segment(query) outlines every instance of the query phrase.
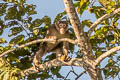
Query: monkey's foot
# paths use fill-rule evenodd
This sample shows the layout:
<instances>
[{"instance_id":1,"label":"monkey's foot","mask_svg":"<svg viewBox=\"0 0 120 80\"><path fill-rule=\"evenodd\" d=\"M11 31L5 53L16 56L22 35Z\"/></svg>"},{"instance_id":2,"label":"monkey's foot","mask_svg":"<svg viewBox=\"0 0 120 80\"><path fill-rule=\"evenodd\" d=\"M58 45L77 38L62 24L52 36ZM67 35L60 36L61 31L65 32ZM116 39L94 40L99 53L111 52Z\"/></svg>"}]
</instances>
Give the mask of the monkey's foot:
<instances>
[{"instance_id":1,"label":"monkey's foot","mask_svg":"<svg viewBox=\"0 0 120 80\"><path fill-rule=\"evenodd\" d=\"M33 66L36 71L39 72L39 70L38 65L35 65Z\"/></svg>"},{"instance_id":2,"label":"monkey's foot","mask_svg":"<svg viewBox=\"0 0 120 80\"><path fill-rule=\"evenodd\" d=\"M60 57L61 60L67 62L71 60L71 58L67 56L64 55Z\"/></svg>"}]
</instances>

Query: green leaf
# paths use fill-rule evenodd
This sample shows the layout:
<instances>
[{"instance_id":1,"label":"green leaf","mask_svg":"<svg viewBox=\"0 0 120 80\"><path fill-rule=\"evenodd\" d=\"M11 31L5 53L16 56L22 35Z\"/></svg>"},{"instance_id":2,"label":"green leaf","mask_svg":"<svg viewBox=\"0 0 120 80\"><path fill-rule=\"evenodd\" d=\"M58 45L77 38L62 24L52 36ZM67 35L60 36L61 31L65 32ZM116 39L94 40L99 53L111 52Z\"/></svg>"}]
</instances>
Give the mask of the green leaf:
<instances>
[{"instance_id":1,"label":"green leaf","mask_svg":"<svg viewBox=\"0 0 120 80\"><path fill-rule=\"evenodd\" d=\"M85 4L84 0L81 0L80 3L80 8Z\"/></svg>"},{"instance_id":2,"label":"green leaf","mask_svg":"<svg viewBox=\"0 0 120 80\"><path fill-rule=\"evenodd\" d=\"M0 54L3 52L4 48L5 47L0 46Z\"/></svg>"},{"instance_id":3,"label":"green leaf","mask_svg":"<svg viewBox=\"0 0 120 80\"><path fill-rule=\"evenodd\" d=\"M102 39L106 37L107 36L105 36L109 29L109 27L105 26L102 27L96 30L94 35L93 36L92 35L90 39L97 37L97 38Z\"/></svg>"},{"instance_id":4,"label":"green leaf","mask_svg":"<svg viewBox=\"0 0 120 80\"><path fill-rule=\"evenodd\" d=\"M37 14L37 12L33 10L31 10L27 13L30 15Z\"/></svg>"},{"instance_id":5,"label":"green leaf","mask_svg":"<svg viewBox=\"0 0 120 80\"><path fill-rule=\"evenodd\" d=\"M12 61L19 62L21 61L17 58L15 57L17 56L9 55L7 58L8 61Z\"/></svg>"},{"instance_id":6,"label":"green leaf","mask_svg":"<svg viewBox=\"0 0 120 80\"><path fill-rule=\"evenodd\" d=\"M20 0L20 2L21 4L25 3L26 0Z\"/></svg>"},{"instance_id":7,"label":"green leaf","mask_svg":"<svg viewBox=\"0 0 120 80\"><path fill-rule=\"evenodd\" d=\"M63 78L63 77L59 72L61 68L62 67L55 67L51 68L52 75L53 74L55 75L59 78Z\"/></svg>"},{"instance_id":8,"label":"green leaf","mask_svg":"<svg viewBox=\"0 0 120 80\"><path fill-rule=\"evenodd\" d=\"M88 9L88 5L90 4L89 0L81 0L80 2L80 6L78 8L78 14L79 12L81 16L83 12L87 9Z\"/></svg>"},{"instance_id":9,"label":"green leaf","mask_svg":"<svg viewBox=\"0 0 120 80\"><path fill-rule=\"evenodd\" d=\"M0 27L0 35L2 35L3 31Z\"/></svg>"},{"instance_id":10,"label":"green leaf","mask_svg":"<svg viewBox=\"0 0 120 80\"><path fill-rule=\"evenodd\" d=\"M14 21L9 21L7 25L10 27L14 26L19 24L18 21L12 20Z\"/></svg>"},{"instance_id":11,"label":"green leaf","mask_svg":"<svg viewBox=\"0 0 120 80\"><path fill-rule=\"evenodd\" d=\"M49 72L42 72L42 74L40 74L40 76L42 79L46 79L52 76L47 73Z\"/></svg>"},{"instance_id":12,"label":"green leaf","mask_svg":"<svg viewBox=\"0 0 120 80\"><path fill-rule=\"evenodd\" d=\"M64 12L62 12L58 14L57 15L55 19L54 18L54 23L60 21L66 14L65 10Z\"/></svg>"},{"instance_id":13,"label":"green leaf","mask_svg":"<svg viewBox=\"0 0 120 80\"><path fill-rule=\"evenodd\" d=\"M75 2L74 5L74 7L76 7L80 6L80 2Z\"/></svg>"},{"instance_id":14,"label":"green leaf","mask_svg":"<svg viewBox=\"0 0 120 80\"><path fill-rule=\"evenodd\" d=\"M18 36L12 39L9 43L10 44L19 44L23 42L24 41L24 37L26 36L23 35L18 35Z\"/></svg>"},{"instance_id":15,"label":"green leaf","mask_svg":"<svg viewBox=\"0 0 120 80\"><path fill-rule=\"evenodd\" d=\"M92 10L94 11L92 11L96 16L96 18L100 18L102 16L106 13L106 11L105 13L106 9L100 6L92 6Z\"/></svg>"},{"instance_id":16,"label":"green leaf","mask_svg":"<svg viewBox=\"0 0 120 80\"><path fill-rule=\"evenodd\" d=\"M111 9L107 9L107 13L110 13L116 9L114 8L109 8Z\"/></svg>"},{"instance_id":17,"label":"green leaf","mask_svg":"<svg viewBox=\"0 0 120 80\"><path fill-rule=\"evenodd\" d=\"M51 24L51 18L48 16L44 16L41 20L45 23L43 24L50 26Z\"/></svg>"},{"instance_id":18,"label":"green leaf","mask_svg":"<svg viewBox=\"0 0 120 80\"><path fill-rule=\"evenodd\" d=\"M0 5L0 16L3 16L5 14L7 5L8 4L2 3Z\"/></svg>"},{"instance_id":19,"label":"green leaf","mask_svg":"<svg viewBox=\"0 0 120 80\"><path fill-rule=\"evenodd\" d=\"M18 34L23 31L23 28L21 27L14 27L9 30L11 30L11 34L7 35L10 37Z\"/></svg>"},{"instance_id":20,"label":"green leaf","mask_svg":"<svg viewBox=\"0 0 120 80\"><path fill-rule=\"evenodd\" d=\"M110 59L109 58L108 63L112 63L113 61L114 60Z\"/></svg>"},{"instance_id":21,"label":"green leaf","mask_svg":"<svg viewBox=\"0 0 120 80\"><path fill-rule=\"evenodd\" d=\"M82 21L82 26L86 26L90 27L92 24L93 23L89 20L86 20Z\"/></svg>"},{"instance_id":22,"label":"green leaf","mask_svg":"<svg viewBox=\"0 0 120 80\"><path fill-rule=\"evenodd\" d=\"M35 19L32 23L32 28L38 27L42 24L42 20L38 19Z\"/></svg>"},{"instance_id":23,"label":"green leaf","mask_svg":"<svg viewBox=\"0 0 120 80\"><path fill-rule=\"evenodd\" d=\"M14 0L7 0L7 2L11 3L12 2L16 4L18 4L18 1Z\"/></svg>"},{"instance_id":24,"label":"green leaf","mask_svg":"<svg viewBox=\"0 0 120 80\"><path fill-rule=\"evenodd\" d=\"M30 55L30 52L28 50L22 49L17 50L15 52L16 56L19 56L17 57L22 56ZM13 57L15 56L14 54ZM11 58L11 55L10 56Z\"/></svg>"},{"instance_id":25,"label":"green leaf","mask_svg":"<svg viewBox=\"0 0 120 80\"><path fill-rule=\"evenodd\" d=\"M33 32L34 35L38 35L39 31L39 29L34 29Z\"/></svg>"},{"instance_id":26,"label":"green leaf","mask_svg":"<svg viewBox=\"0 0 120 80\"><path fill-rule=\"evenodd\" d=\"M20 20L21 18L21 16L19 12L18 11L16 6L12 7L9 8L5 17L5 20L9 20L14 19Z\"/></svg>"},{"instance_id":27,"label":"green leaf","mask_svg":"<svg viewBox=\"0 0 120 80\"><path fill-rule=\"evenodd\" d=\"M26 12L28 12L28 15L33 15L38 13L35 11L35 8L36 6L32 4L31 5L27 5L25 9Z\"/></svg>"},{"instance_id":28,"label":"green leaf","mask_svg":"<svg viewBox=\"0 0 120 80\"><path fill-rule=\"evenodd\" d=\"M6 40L4 38L0 38L0 43L6 43Z\"/></svg>"}]
</instances>

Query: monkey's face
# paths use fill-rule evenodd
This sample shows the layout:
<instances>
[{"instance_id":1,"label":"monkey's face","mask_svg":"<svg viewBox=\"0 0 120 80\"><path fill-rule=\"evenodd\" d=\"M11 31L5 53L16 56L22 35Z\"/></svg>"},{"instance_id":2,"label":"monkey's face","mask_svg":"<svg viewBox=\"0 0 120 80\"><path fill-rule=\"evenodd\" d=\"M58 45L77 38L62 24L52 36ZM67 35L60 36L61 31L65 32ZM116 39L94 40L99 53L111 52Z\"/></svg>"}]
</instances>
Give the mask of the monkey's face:
<instances>
[{"instance_id":1,"label":"monkey's face","mask_svg":"<svg viewBox=\"0 0 120 80\"><path fill-rule=\"evenodd\" d=\"M67 24L63 23L60 23L59 26L59 30L60 34L65 34L65 33L68 29Z\"/></svg>"}]
</instances>

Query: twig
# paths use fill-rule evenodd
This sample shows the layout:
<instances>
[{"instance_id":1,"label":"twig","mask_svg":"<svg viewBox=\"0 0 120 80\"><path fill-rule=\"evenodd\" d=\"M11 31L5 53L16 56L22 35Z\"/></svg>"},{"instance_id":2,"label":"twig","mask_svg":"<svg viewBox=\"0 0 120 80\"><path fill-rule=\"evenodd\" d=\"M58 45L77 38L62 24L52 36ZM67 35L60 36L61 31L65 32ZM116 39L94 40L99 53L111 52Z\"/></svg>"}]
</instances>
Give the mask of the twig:
<instances>
[{"instance_id":1,"label":"twig","mask_svg":"<svg viewBox=\"0 0 120 80\"><path fill-rule=\"evenodd\" d=\"M77 76L79 75L76 73L75 72L72 66L71 65L72 70L69 71L67 75L64 79L65 80L66 80L69 75L71 72L75 74Z\"/></svg>"},{"instance_id":2,"label":"twig","mask_svg":"<svg viewBox=\"0 0 120 80\"><path fill-rule=\"evenodd\" d=\"M94 30L97 26L99 24L103 21L113 16L118 14L120 12L120 8L117 9L112 12L108 14L106 14L101 17L94 22L90 27L89 32L88 30L89 37L90 35Z\"/></svg>"},{"instance_id":3,"label":"twig","mask_svg":"<svg viewBox=\"0 0 120 80\"><path fill-rule=\"evenodd\" d=\"M103 59L107 57L113 53L119 50L120 50L120 46L116 46L118 47L115 47L106 52L101 55L95 60L96 64L96 65L100 63Z\"/></svg>"},{"instance_id":4,"label":"twig","mask_svg":"<svg viewBox=\"0 0 120 80\"><path fill-rule=\"evenodd\" d=\"M73 72L76 76L78 76L77 72L76 74L72 66L71 67Z\"/></svg>"},{"instance_id":5,"label":"twig","mask_svg":"<svg viewBox=\"0 0 120 80\"><path fill-rule=\"evenodd\" d=\"M39 40L35 40L31 42L29 42L25 44L19 46L13 49L6 51L0 55L0 57L4 56L5 55L18 49L20 49L30 45L35 44L41 42L49 42L56 41L52 39L37 39ZM65 38L61 39L55 40L58 42L67 41L73 44L76 44L76 41L73 40L68 38Z\"/></svg>"},{"instance_id":6,"label":"twig","mask_svg":"<svg viewBox=\"0 0 120 80\"><path fill-rule=\"evenodd\" d=\"M85 73L87 72L85 71L83 71L80 75L75 78L75 80L78 80L79 76L80 77Z\"/></svg>"},{"instance_id":7,"label":"twig","mask_svg":"<svg viewBox=\"0 0 120 80\"><path fill-rule=\"evenodd\" d=\"M66 80L70 73L74 71L70 70L64 79L65 80Z\"/></svg>"}]
</instances>

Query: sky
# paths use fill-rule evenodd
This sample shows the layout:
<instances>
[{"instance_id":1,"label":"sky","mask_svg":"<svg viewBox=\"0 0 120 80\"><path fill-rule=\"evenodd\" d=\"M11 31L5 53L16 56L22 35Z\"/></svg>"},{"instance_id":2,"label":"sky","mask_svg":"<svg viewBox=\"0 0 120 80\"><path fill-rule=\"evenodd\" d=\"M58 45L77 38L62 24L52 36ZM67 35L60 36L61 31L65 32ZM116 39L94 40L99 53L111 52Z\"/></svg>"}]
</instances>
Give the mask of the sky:
<instances>
[{"instance_id":1,"label":"sky","mask_svg":"<svg viewBox=\"0 0 120 80\"><path fill-rule=\"evenodd\" d=\"M36 13L38 14L34 16L37 17L41 18L45 16L46 15L50 17L51 17L52 20L54 20L54 19L58 13L65 11L64 10L64 5L62 0L27 0L28 3L31 3L36 5L37 6L36 9L38 13Z\"/></svg>"}]
</instances>

